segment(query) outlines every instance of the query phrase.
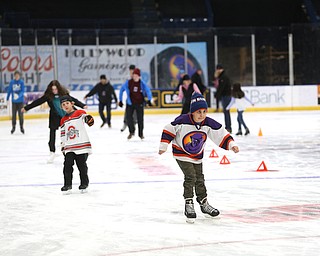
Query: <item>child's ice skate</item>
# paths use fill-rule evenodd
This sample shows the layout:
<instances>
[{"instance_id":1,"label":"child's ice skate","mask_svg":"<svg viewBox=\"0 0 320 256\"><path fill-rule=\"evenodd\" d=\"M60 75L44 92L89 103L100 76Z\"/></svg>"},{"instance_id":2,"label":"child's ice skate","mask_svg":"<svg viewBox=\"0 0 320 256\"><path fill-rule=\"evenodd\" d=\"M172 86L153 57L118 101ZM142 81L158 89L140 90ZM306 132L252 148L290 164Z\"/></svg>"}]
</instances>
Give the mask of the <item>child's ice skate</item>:
<instances>
[{"instance_id":1,"label":"child's ice skate","mask_svg":"<svg viewBox=\"0 0 320 256\"><path fill-rule=\"evenodd\" d=\"M79 188L80 192L83 193L87 193L88 191L87 192L88 185L80 185Z\"/></svg>"},{"instance_id":2,"label":"child's ice skate","mask_svg":"<svg viewBox=\"0 0 320 256\"><path fill-rule=\"evenodd\" d=\"M218 210L213 207L208 203L207 198L205 198L200 202L200 206L201 210L203 213L212 217L218 216L221 213Z\"/></svg>"},{"instance_id":3,"label":"child's ice skate","mask_svg":"<svg viewBox=\"0 0 320 256\"><path fill-rule=\"evenodd\" d=\"M184 213L187 218L186 221L188 223L194 223L196 217L196 213L194 209L193 199L187 198L189 199L185 199L185 211Z\"/></svg>"},{"instance_id":4,"label":"child's ice skate","mask_svg":"<svg viewBox=\"0 0 320 256\"><path fill-rule=\"evenodd\" d=\"M68 195L71 194L72 190L71 192L72 188L72 186L70 185L66 185L62 187L61 190L62 191L64 195Z\"/></svg>"},{"instance_id":5,"label":"child's ice skate","mask_svg":"<svg viewBox=\"0 0 320 256\"><path fill-rule=\"evenodd\" d=\"M50 155L47 161L48 165L49 164L53 163L55 157L55 153L54 152L50 152Z\"/></svg>"}]
</instances>

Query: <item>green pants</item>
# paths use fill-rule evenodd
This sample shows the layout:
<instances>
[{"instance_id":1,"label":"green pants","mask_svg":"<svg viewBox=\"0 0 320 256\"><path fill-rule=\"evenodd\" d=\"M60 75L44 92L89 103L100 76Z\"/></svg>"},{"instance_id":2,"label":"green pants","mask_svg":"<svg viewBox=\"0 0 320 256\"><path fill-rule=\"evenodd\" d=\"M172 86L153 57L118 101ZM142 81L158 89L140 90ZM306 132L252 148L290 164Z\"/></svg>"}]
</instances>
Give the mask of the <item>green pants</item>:
<instances>
[{"instance_id":1,"label":"green pants","mask_svg":"<svg viewBox=\"0 0 320 256\"><path fill-rule=\"evenodd\" d=\"M184 184L183 182L184 191L183 195L185 199L188 198L193 198L194 196L194 189L197 199L196 197L198 203L199 202L203 199L207 197L207 191L206 189L204 177L202 169L202 163L200 164L195 164L183 161L177 160L176 160L179 166L184 174Z\"/></svg>"}]
</instances>

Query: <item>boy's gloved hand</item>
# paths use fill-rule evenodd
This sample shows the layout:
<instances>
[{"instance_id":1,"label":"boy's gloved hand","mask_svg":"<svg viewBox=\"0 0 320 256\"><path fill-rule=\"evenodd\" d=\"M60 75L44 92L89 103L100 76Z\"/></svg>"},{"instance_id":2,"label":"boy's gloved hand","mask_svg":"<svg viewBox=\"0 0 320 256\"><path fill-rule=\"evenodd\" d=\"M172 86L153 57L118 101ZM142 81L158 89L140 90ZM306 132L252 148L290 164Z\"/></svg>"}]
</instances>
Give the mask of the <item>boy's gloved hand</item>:
<instances>
[{"instance_id":1,"label":"boy's gloved hand","mask_svg":"<svg viewBox=\"0 0 320 256\"><path fill-rule=\"evenodd\" d=\"M84 122L88 124L88 126L92 126L94 124L94 120L92 116L91 115L87 115L87 117L86 115L84 120L86 121Z\"/></svg>"}]
</instances>

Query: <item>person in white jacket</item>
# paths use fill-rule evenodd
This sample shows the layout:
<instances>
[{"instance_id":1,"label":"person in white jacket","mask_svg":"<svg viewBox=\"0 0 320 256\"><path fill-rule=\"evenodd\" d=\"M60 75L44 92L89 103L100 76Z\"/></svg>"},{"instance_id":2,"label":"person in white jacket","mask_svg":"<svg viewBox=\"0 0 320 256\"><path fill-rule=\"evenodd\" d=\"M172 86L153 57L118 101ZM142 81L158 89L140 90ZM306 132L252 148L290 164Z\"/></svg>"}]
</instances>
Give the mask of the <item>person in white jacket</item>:
<instances>
[{"instance_id":1,"label":"person in white jacket","mask_svg":"<svg viewBox=\"0 0 320 256\"><path fill-rule=\"evenodd\" d=\"M244 135L249 135L250 131L243 119L243 113L245 110L248 103L254 106L254 105L251 100L247 97L241 89L241 85L240 83L236 83L232 86L232 90L231 93L232 97L230 102L226 109L229 110L234 105L236 106L238 114L237 119L239 128L238 129L238 133L237 131L236 135L242 135L242 131L241 126L243 126L245 130L246 131Z\"/></svg>"}]
</instances>

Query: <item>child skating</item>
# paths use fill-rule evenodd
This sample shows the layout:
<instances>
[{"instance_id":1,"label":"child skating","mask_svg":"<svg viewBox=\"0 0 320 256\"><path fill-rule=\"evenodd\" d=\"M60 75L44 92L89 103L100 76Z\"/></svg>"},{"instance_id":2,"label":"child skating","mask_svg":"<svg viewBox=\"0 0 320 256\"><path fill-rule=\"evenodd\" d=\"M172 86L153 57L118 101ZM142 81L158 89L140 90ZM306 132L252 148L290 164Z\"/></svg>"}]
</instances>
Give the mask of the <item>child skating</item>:
<instances>
[{"instance_id":1,"label":"child skating","mask_svg":"<svg viewBox=\"0 0 320 256\"><path fill-rule=\"evenodd\" d=\"M64 176L64 185L61 189L61 191L66 192L71 192L72 187L73 167L75 161L80 173L80 179L81 183L78 189L82 191L86 190L89 184L87 161L88 155L91 154L91 144L87 133L84 124L86 123L90 126L94 125L94 120L92 116L87 114L84 110L76 110L74 107L74 103L69 95L60 97L61 108L67 113L61 120L61 149L65 157L64 164L63 172Z\"/></svg>"},{"instance_id":2,"label":"child skating","mask_svg":"<svg viewBox=\"0 0 320 256\"><path fill-rule=\"evenodd\" d=\"M250 133L249 129L245 123L243 117L243 113L246 107L247 103L250 103L253 107L254 105L250 100L250 99L246 97L244 92L242 91L240 83L236 83L233 85L232 92L232 97L230 102L226 108L228 111L235 104L237 111L238 133L237 131L236 135L242 135L242 131L241 127L242 125L245 129L245 134L243 135L247 135Z\"/></svg>"},{"instance_id":3,"label":"child skating","mask_svg":"<svg viewBox=\"0 0 320 256\"><path fill-rule=\"evenodd\" d=\"M205 99L200 93L194 93L191 100L190 113L178 116L174 121L164 127L161 138L159 150L160 155L166 152L168 146L172 141L172 146L173 156L176 160L184 175L184 184L183 182L184 191L183 196L185 200L185 211L184 213L187 218L187 222L193 223L197 215L196 214L193 201L194 193L196 194L196 200L200 205L200 209L205 214L214 217L219 215L219 211L209 204L207 198L207 193L203 171L202 162L206 140L209 138L220 147L226 150L231 150L238 154L239 150L232 137L222 125L213 119L207 116L207 111L208 107Z\"/></svg>"}]
</instances>

